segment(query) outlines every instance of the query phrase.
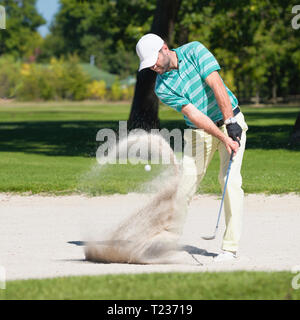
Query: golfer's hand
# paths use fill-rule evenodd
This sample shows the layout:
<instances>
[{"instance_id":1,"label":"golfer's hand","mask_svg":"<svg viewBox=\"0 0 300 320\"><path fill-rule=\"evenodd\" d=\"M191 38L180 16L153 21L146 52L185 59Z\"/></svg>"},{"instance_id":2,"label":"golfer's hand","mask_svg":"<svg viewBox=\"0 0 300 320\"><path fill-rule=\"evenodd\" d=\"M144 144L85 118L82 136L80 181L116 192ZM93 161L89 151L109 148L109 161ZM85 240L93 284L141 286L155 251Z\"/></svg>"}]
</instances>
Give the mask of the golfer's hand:
<instances>
[{"instance_id":1,"label":"golfer's hand","mask_svg":"<svg viewBox=\"0 0 300 320\"><path fill-rule=\"evenodd\" d=\"M234 141L229 137L228 136L224 142L224 144L229 154L231 154L232 150L234 152L234 156L236 154L239 148L239 143L235 141Z\"/></svg>"},{"instance_id":2,"label":"golfer's hand","mask_svg":"<svg viewBox=\"0 0 300 320\"><path fill-rule=\"evenodd\" d=\"M238 123L232 123L227 125L226 126L227 132L229 137L230 137L235 141L237 141L240 146L240 141L242 133L242 129Z\"/></svg>"}]
</instances>

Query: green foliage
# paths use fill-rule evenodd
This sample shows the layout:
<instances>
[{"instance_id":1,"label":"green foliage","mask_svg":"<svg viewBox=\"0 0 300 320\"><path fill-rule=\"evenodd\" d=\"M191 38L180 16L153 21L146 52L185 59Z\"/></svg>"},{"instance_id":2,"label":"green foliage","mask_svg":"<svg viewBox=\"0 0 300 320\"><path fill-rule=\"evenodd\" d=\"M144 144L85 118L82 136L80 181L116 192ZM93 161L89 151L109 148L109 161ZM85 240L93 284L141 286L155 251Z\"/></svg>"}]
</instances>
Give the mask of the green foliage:
<instances>
[{"instance_id":1,"label":"green foliage","mask_svg":"<svg viewBox=\"0 0 300 320\"><path fill-rule=\"evenodd\" d=\"M122 90L119 80L117 79L118 80L114 82L111 88L110 97L111 100L114 101L121 100L122 94Z\"/></svg>"},{"instance_id":2,"label":"green foliage","mask_svg":"<svg viewBox=\"0 0 300 320\"><path fill-rule=\"evenodd\" d=\"M259 1L255 0L210 1L203 1L201 9L197 0L188 1L183 0L182 6L179 15L179 21L175 29L175 42L181 44L182 34L187 34L185 41L198 40L208 47L215 55L223 69L221 72L225 80L231 82L228 86L234 90L240 100L249 98L254 95L270 98L278 95L299 94L300 70L297 58L297 52L300 45L299 38L297 31L291 28L291 9L295 5L294 1L268 0Z\"/></svg>"},{"instance_id":3,"label":"green foliage","mask_svg":"<svg viewBox=\"0 0 300 320\"><path fill-rule=\"evenodd\" d=\"M132 98L134 93L134 86L127 84L127 79L123 80L121 84L117 77L102 71L90 65L80 63L77 56L73 56L69 55L66 59L62 57L60 59L52 58L49 64L44 64L30 63L26 62L22 63L17 61L10 56L4 56L0 57L0 98L16 98L21 101L42 100L81 100L85 99L108 100L116 101L119 100L128 100ZM109 89L107 85L104 79L108 79ZM92 80L96 78L100 80Z\"/></svg>"},{"instance_id":4,"label":"green foliage","mask_svg":"<svg viewBox=\"0 0 300 320\"><path fill-rule=\"evenodd\" d=\"M122 99L125 100L131 100L133 98L134 94L135 87L132 85L130 86L124 86L122 89Z\"/></svg>"},{"instance_id":5,"label":"green foliage","mask_svg":"<svg viewBox=\"0 0 300 320\"><path fill-rule=\"evenodd\" d=\"M147 1L126 0L113 1L109 0L97 1L84 1L80 2L75 0L60 0L61 8L51 28L52 34L45 39L45 48L49 48L48 43L53 43L55 39L63 39L63 42L59 41L59 45L51 47L51 54L58 56L76 52L83 61L89 61L90 55L95 55L96 64L99 68L119 75L125 77L136 72L138 61L135 51L135 45L139 38L145 33L149 31L152 20L156 2L155 0Z\"/></svg>"},{"instance_id":6,"label":"green foliage","mask_svg":"<svg viewBox=\"0 0 300 320\"><path fill-rule=\"evenodd\" d=\"M0 97L5 98L10 98L14 96L15 95L15 91L19 84L20 80L19 73L20 75L20 63L16 62L15 61L12 56L2 56L0 59Z\"/></svg>"},{"instance_id":7,"label":"green foliage","mask_svg":"<svg viewBox=\"0 0 300 320\"><path fill-rule=\"evenodd\" d=\"M43 99L46 100L53 99L55 96L55 90L53 86L52 87L53 81L53 77L50 71L46 68L42 66L34 64L26 64L28 63L22 65L21 72L21 82L16 91L16 96L19 100L23 101Z\"/></svg>"},{"instance_id":8,"label":"green foliage","mask_svg":"<svg viewBox=\"0 0 300 320\"><path fill-rule=\"evenodd\" d=\"M133 98L134 92L134 87L133 85L129 85L121 84L118 78L117 78L115 82L112 84L110 92L108 96L108 99L112 101L125 100L129 100Z\"/></svg>"},{"instance_id":9,"label":"green foliage","mask_svg":"<svg viewBox=\"0 0 300 320\"><path fill-rule=\"evenodd\" d=\"M105 81L102 80L100 81L95 80L90 83L89 84L87 90L88 90L87 97L91 99L98 99L103 100L106 96L107 93Z\"/></svg>"},{"instance_id":10,"label":"green foliage","mask_svg":"<svg viewBox=\"0 0 300 320\"><path fill-rule=\"evenodd\" d=\"M295 3L291 0L220 0L214 1L182 0L170 45L171 48L196 40L201 42L213 52L221 66L221 74L229 88L236 94L240 102L245 102L255 95L258 103L261 97L266 101L276 101L276 96L286 96L299 94L300 80L300 55L298 49L300 45L299 30L293 30L291 23L292 16L291 11ZM48 64L54 55L59 60L61 56L68 62L68 56L76 54L89 74L100 69L111 73L107 78L101 75L89 76L94 80L105 80L108 89L115 81L116 77L125 78L130 75L135 75L138 67L138 58L135 52L135 45L139 38L150 30L156 6L156 0L113 0L92 1L60 0L60 9L55 18L51 27L51 33L43 40L35 29L44 22L34 7L36 0L1 0L7 11L7 29L0 32L0 54L8 53L25 61ZM79 85L77 77L74 81L70 78L57 89L53 90L50 88L43 90L42 97L59 97L75 99L83 99L84 85ZM125 92L121 95L116 84L110 99L114 100L129 95ZM95 55L95 63L98 68L93 71L88 63L91 55ZM8 90L3 88L1 92L5 92L5 96L13 96L14 89ZM48 87L48 80L43 79L44 85ZM35 70L37 76L43 71ZM2 78L7 78L7 70ZM75 87L79 92L75 92Z\"/></svg>"},{"instance_id":11,"label":"green foliage","mask_svg":"<svg viewBox=\"0 0 300 320\"><path fill-rule=\"evenodd\" d=\"M221 73L228 87L232 89L240 101L249 101L250 97L256 96L259 103L260 97L276 99L277 95L285 96L299 93L300 69L298 50L300 44L297 31L292 29L291 24L293 1L267 0L259 1L255 0L209 1L183 0L181 6L170 46L174 47L190 41L200 41L212 51L220 63L221 67ZM58 56L76 52L83 61L89 61L90 55L94 55L96 59L96 65L100 68L123 77L136 73L138 61L135 51L135 44L142 35L150 30L156 5L156 0L146 1L126 0L112 1L108 0L79 2L74 0L61 0L61 10L57 15L52 27L52 34L45 39L45 48L50 48L49 54Z\"/></svg>"},{"instance_id":12,"label":"green foliage","mask_svg":"<svg viewBox=\"0 0 300 320\"><path fill-rule=\"evenodd\" d=\"M36 30L38 27L46 22L38 12L35 6L36 4L36 0L1 0L0 4L4 6L6 10L6 29L0 31L0 54L10 54L16 57L28 57L36 55L36 49L40 47L42 43L42 38Z\"/></svg>"},{"instance_id":13,"label":"green foliage","mask_svg":"<svg viewBox=\"0 0 300 320\"><path fill-rule=\"evenodd\" d=\"M37 100L69 99L70 100L82 100L86 98L87 92L87 84L90 79L88 77L81 67L76 56L69 56L66 61L62 58L58 60L54 58L51 61L50 66L46 66L33 63L29 64L24 62L20 71L21 78L20 79L20 83L16 89L16 95L17 99L22 101Z\"/></svg>"},{"instance_id":14,"label":"green foliage","mask_svg":"<svg viewBox=\"0 0 300 320\"><path fill-rule=\"evenodd\" d=\"M58 96L64 99L77 100L82 100L86 97L87 87L87 82L90 80L79 64L78 57L69 55L67 59L60 58L59 60L53 59L51 61L51 67L54 74L57 80L56 85L56 89L58 93Z\"/></svg>"}]
</instances>

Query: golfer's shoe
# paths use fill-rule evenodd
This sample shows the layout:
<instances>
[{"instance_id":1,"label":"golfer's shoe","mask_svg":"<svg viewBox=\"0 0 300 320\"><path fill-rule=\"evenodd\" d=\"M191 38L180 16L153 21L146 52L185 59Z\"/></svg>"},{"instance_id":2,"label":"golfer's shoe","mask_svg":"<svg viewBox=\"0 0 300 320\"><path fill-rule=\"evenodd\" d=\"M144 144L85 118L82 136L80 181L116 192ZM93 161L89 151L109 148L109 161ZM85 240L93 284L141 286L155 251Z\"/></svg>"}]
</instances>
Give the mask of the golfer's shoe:
<instances>
[{"instance_id":1,"label":"golfer's shoe","mask_svg":"<svg viewBox=\"0 0 300 320\"><path fill-rule=\"evenodd\" d=\"M221 262L232 261L236 259L237 257L236 253L228 251L223 251L214 258L214 262Z\"/></svg>"}]
</instances>

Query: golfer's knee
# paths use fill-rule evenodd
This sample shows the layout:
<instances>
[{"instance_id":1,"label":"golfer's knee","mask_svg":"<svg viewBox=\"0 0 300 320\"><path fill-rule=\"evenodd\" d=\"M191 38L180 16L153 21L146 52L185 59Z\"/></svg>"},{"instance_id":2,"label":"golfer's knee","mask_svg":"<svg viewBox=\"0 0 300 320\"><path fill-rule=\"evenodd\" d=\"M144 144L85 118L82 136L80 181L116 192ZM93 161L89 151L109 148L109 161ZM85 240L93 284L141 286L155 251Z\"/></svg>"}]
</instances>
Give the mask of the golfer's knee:
<instances>
[{"instance_id":1,"label":"golfer's knee","mask_svg":"<svg viewBox=\"0 0 300 320\"><path fill-rule=\"evenodd\" d=\"M242 184L242 179L241 175L236 176L232 175L228 177L227 185L227 189L232 189L241 188ZM227 177L226 175L219 175L218 178L220 184L222 188L223 189L225 185Z\"/></svg>"}]
</instances>

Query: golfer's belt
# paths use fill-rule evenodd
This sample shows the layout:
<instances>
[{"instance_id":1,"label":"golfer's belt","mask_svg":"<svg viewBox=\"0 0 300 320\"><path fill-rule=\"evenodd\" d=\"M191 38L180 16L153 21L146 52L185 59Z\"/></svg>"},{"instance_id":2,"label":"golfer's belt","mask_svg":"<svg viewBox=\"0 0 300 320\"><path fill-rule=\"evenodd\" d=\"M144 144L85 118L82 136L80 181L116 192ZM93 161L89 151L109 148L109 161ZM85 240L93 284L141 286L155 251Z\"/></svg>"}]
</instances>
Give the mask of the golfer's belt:
<instances>
[{"instance_id":1,"label":"golfer's belt","mask_svg":"<svg viewBox=\"0 0 300 320\"><path fill-rule=\"evenodd\" d=\"M224 120L222 119L216 122L215 123L216 126L219 127L223 126L224 124ZM233 111L233 115L236 116L241 111L239 107L236 107ZM189 128L193 129L197 129L196 127L188 126Z\"/></svg>"}]
</instances>

